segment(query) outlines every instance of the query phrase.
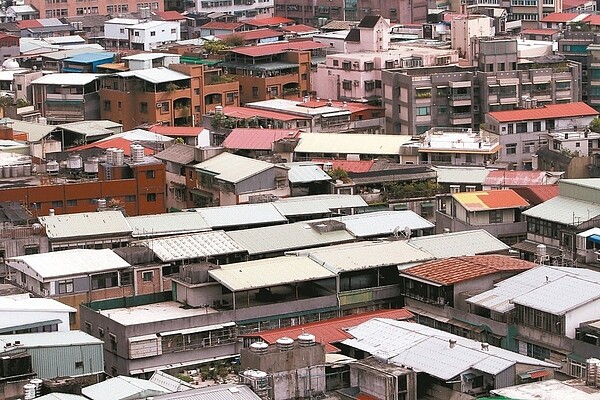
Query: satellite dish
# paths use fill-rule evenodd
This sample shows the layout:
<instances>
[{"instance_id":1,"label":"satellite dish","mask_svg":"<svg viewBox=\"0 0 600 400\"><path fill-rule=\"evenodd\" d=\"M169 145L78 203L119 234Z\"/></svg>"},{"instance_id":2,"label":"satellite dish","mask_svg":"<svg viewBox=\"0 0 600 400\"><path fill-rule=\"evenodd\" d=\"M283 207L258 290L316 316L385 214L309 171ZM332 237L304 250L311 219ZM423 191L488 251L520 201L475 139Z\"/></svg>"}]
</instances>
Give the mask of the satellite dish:
<instances>
[{"instance_id":1,"label":"satellite dish","mask_svg":"<svg viewBox=\"0 0 600 400\"><path fill-rule=\"evenodd\" d=\"M410 239L412 232L410 227L406 225L402 232L406 239Z\"/></svg>"},{"instance_id":2,"label":"satellite dish","mask_svg":"<svg viewBox=\"0 0 600 400\"><path fill-rule=\"evenodd\" d=\"M398 226L394 228L393 233L394 237L398 237L399 236L400 228L399 226Z\"/></svg>"}]
</instances>

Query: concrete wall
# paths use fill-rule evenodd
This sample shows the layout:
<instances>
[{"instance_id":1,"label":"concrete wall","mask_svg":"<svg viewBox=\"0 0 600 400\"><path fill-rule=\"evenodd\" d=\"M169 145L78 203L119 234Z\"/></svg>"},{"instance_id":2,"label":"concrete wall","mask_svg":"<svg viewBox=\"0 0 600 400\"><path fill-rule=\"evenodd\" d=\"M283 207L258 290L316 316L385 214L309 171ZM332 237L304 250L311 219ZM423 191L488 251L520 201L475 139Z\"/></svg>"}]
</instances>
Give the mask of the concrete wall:
<instances>
[{"instance_id":1,"label":"concrete wall","mask_svg":"<svg viewBox=\"0 0 600 400\"><path fill-rule=\"evenodd\" d=\"M250 348L242 349L240 353L242 370L249 369L256 369L270 374L279 373L283 373L313 366L321 365L325 363L325 350L323 344L317 343L311 346L303 347L298 345L298 343L294 343L294 348L284 351L278 349L276 345L271 345L265 354L253 353Z\"/></svg>"}]
</instances>

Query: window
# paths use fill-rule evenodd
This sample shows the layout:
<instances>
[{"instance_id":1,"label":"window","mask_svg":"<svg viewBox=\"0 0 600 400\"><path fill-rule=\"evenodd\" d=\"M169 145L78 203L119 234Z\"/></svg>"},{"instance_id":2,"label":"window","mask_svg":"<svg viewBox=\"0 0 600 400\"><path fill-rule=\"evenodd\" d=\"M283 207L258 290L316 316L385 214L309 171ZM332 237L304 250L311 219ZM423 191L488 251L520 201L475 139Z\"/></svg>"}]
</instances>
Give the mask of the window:
<instances>
[{"instance_id":1,"label":"window","mask_svg":"<svg viewBox=\"0 0 600 400\"><path fill-rule=\"evenodd\" d=\"M22 90L22 85L21 84L17 84L17 90L20 90L18 91Z\"/></svg>"},{"instance_id":2,"label":"window","mask_svg":"<svg viewBox=\"0 0 600 400\"><path fill-rule=\"evenodd\" d=\"M112 352L113 351L117 351L117 338L115 334L109 333L110 343Z\"/></svg>"},{"instance_id":3,"label":"window","mask_svg":"<svg viewBox=\"0 0 600 400\"><path fill-rule=\"evenodd\" d=\"M63 202L62 200L57 200L59 201L52 201L52 207L57 208L62 208L64 203Z\"/></svg>"},{"instance_id":4,"label":"window","mask_svg":"<svg viewBox=\"0 0 600 400\"><path fill-rule=\"evenodd\" d=\"M301 74L301 80L305 80L304 81L308 79L308 77L306 73L302 73L304 74Z\"/></svg>"},{"instance_id":5,"label":"window","mask_svg":"<svg viewBox=\"0 0 600 400\"><path fill-rule=\"evenodd\" d=\"M24 251L25 255L39 254L39 247L36 245L27 245L25 246L24 247Z\"/></svg>"},{"instance_id":6,"label":"window","mask_svg":"<svg viewBox=\"0 0 600 400\"><path fill-rule=\"evenodd\" d=\"M124 271L122 272L121 273L121 285L123 286L132 284L132 272L130 271Z\"/></svg>"},{"instance_id":7,"label":"window","mask_svg":"<svg viewBox=\"0 0 600 400\"><path fill-rule=\"evenodd\" d=\"M394 61L392 60L388 60L386 61L385 62L385 68L387 69L394 68Z\"/></svg>"},{"instance_id":8,"label":"window","mask_svg":"<svg viewBox=\"0 0 600 400\"><path fill-rule=\"evenodd\" d=\"M140 36L139 31L135 31L134 34L134 36L139 37Z\"/></svg>"},{"instance_id":9,"label":"window","mask_svg":"<svg viewBox=\"0 0 600 400\"><path fill-rule=\"evenodd\" d=\"M136 196L134 195L126 195L125 198L125 202L135 202L136 200Z\"/></svg>"},{"instance_id":10,"label":"window","mask_svg":"<svg viewBox=\"0 0 600 400\"><path fill-rule=\"evenodd\" d=\"M92 290L114 287L118 287L118 272L113 272L111 273L101 274L92 276L91 280Z\"/></svg>"},{"instance_id":11,"label":"window","mask_svg":"<svg viewBox=\"0 0 600 400\"><path fill-rule=\"evenodd\" d=\"M476 191L476 187L471 185L467 185L465 188L465 191L468 192L474 192Z\"/></svg>"},{"instance_id":12,"label":"window","mask_svg":"<svg viewBox=\"0 0 600 400\"><path fill-rule=\"evenodd\" d=\"M59 294L72 293L74 292L73 280L62 280L58 282L58 292Z\"/></svg>"},{"instance_id":13,"label":"window","mask_svg":"<svg viewBox=\"0 0 600 400\"><path fill-rule=\"evenodd\" d=\"M459 193L460 191L460 185L450 185L450 193Z\"/></svg>"},{"instance_id":14,"label":"window","mask_svg":"<svg viewBox=\"0 0 600 400\"><path fill-rule=\"evenodd\" d=\"M159 108L162 115L163 114L168 113L170 108L170 103L167 101L162 101L164 102L157 103L157 108Z\"/></svg>"},{"instance_id":15,"label":"window","mask_svg":"<svg viewBox=\"0 0 600 400\"><path fill-rule=\"evenodd\" d=\"M77 206L77 200L67 200L67 207L73 207Z\"/></svg>"},{"instance_id":16,"label":"window","mask_svg":"<svg viewBox=\"0 0 600 400\"><path fill-rule=\"evenodd\" d=\"M146 196L146 201L149 202L156 202L157 198L155 193L148 193Z\"/></svg>"},{"instance_id":17,"label":"window","mask_svg":"<svg viewBox=\"0 0 600 400\"><path fill-rule=\"evenodd\" d=\"M375 88L375 82L372 80L367 80L369 81L365 81L365 91L373 91Z\"/></svg>"},{"instance_id":18,"label":"window","mask_svg":"<svg viewBox=\"0 0 600 400\"><path fill-rule=\"evenodd\" d=\"M171 30L171 34L176 34L176 29L174 28L172 29Z\"/></svg>"},{"instance_id":19,"label":"window","mask_svg":"<svg viewBox=\"0 0 600 400\"><path fill-rule=\"evenodd\" d=\"M258 87L252 87L252 97L254 98L258 98L259 96L259 92Z\"/></svg>"},{"instance_id":20,"label":"window","mask_svg":"<svg viewBox=\"0 0 600 400\"><path fill-rule=\"evenodd\" d=\"M516 123L516 133L526 133L527 131L527 124L526 122Z\"/></svg>"},{"instance_id":21,"label":"window","mask_svg":"<svg viewBox=\"0 0 600 400\"><path fill-rule=\"evenodd\" d=\"M348 71L351 69L351 63L348 61L343 61L342 64L342 69Z\"/></svg>"},{"instance_id":22,"label":"window","mask_svg":"<svg viewBox=\"0 0 600 400\"><path fill-rule=\"evenodd\" d=\"M333 60L333 66L335 67L339 66L339 61L337 60Z\"/></svg>"},{"instance_id":23,"label":"window","mask_svg":"<svg viewBox=\"0 0 600 400\"><path fill-rule=\"evenodd\" d=\"M352 81L348 80L343 80L342 82L342 86L343 90L351 90L352 88Z\"/></svg>"},{"instance_id":24,"label":"window","mask_svg":"<svg viewBox=\"0 0 600 400\"><path fill-rule=\"evenodd\" d=\"M84 368L84 364L83 361L76 361L75 364L75 368L78 369L82 369Z\"/></svg>"},{"instance_id":25,"label":"window","mask_svg":"<svg viewBox=\"0 0 600 400\"><path fill-rule=\"evenodd\" d=\"M268 88L268 91L272 97L274 97L278 96L278 87L276 86L272 86Z\"/></svg>"},{"instance_id":26,"label":"window","mask_svg":"<svg viewBox=\"0 0 600 400\"><path fill-rule=\"evenodd\" d=\"M523 142L523 148L522 153L525 154L534 153L535 151L535 142L533 141L526 141L528 142Z\"/></svg>"},{"instance_id":27,"label":"window","mask_svg":"<svg viewBox=\"0 0 600 400\"><path fill-rule=\"evenodd\" d=\"M235 100L235 92L228 92L230 93L226 93L226 104L233 104Z\"/></svg>"},{"instance_id":28,"label":"window","mask_svg":"<svg viewBox=\"0 0 600 400\"><path fill-rule=\"evenodd\" d=\"M428 107L417 107L416 111L416 115L419 116L426 116L430 115L430 107L426 106Z\"/></svg>"},{"instance_id":29,"label":"window","mask_svg":"<svg viewBox=\"0 0 600 400\"><path fill-rule=\"evenodd\" d=\"M515 143L511 143L513 144L506 144L506 154L509 155L513 155L517 153L517 144Z\"/></svg>"},{"instance_id":30,"label":"window","mask_svg":"<svg viewBox=\"0 0 600 400\"><path fill-rule=\"evenodd\" d=\"M490 210L489 213L489 222L490 224L501 223L503 222L503 211L501 210Z\"/></svg>"},{"instance_id":31,"label":"window","mask_svg":"<svg viewBox=\"0 0 600 400\"><path fill-rule=\"evenodd\" d=\"M152 281L153 277L153 271L147 271L142 273L142 279L145 283L146 282Z\"/></svg>"},{"instance_id":32,"label":"window","mask_svg":"<svg viewBox=\"0 0 600 400\"><path fill-rule=\"evenodd\" d=\"M147 170L146 173L146 179L155 179L155 170Z\"/></svg>"},{"instance_id":33,"label":"window","mask_svg":"<svg viewBox=\"0 0 600 400\"><path fill-rule=\"evenodd\" d=\"M374 68L374 63L372 62L365 62L364 65L364 70L367 71L372 71Z\"/></svg>"},{"instance_id":34,"label":"window","mask_svg":"<svg viewBox=\"0 0 600 400\"><path fill-rule=\"evenodd\" d=\"M143 113L148 113L148 103L146 102L141 102L140 105L140 112Z\"/></svg>"},{"instance_id":35,"label":"window","mask_svg":"<svg viewBox=\"0 0 600 400\"><path fill-rule=\"evenodd\" d=\"M98 327L98 335L100 338L104 338L104 329L100 327Z\"/></svg>"},{"instance_id":36,"label":"window","mask_svg":"<svg viewBox=\"0 0 600 400\"><path fill-rule=\"evenodd\" d=\"M156 36L156 32L155 31L151 31L150 34L151 37Z\"/></svg>"},{"instance_id":37,"label":"window","mask_svg":"<svg viewBox=\"0 0 600 400\"><path fill-rule=\"evenodd\" d=\"M90 334L91 336L92 332L92 325L89 321L85 321L84 324L86 333Z\"/></svg>"},{"instance_id":38,"label":"window","mask_svg":"<svg viewBox=\"0 0 600 400\"><path fill-rule=\"evenodd\" d=\"M122 107L122 102L120 101L119 100L117 105L118 109L121 109Z\"/></svg>"}]
</instances>

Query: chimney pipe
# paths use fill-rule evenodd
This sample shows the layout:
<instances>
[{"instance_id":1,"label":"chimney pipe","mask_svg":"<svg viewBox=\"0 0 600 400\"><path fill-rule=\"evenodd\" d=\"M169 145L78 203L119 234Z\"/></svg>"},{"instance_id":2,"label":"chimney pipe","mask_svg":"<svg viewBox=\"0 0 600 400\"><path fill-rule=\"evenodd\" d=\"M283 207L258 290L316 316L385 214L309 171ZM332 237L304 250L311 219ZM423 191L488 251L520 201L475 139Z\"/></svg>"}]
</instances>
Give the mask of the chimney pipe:
<instances>
[{"instance_id":1,"label":"chimney pipe","mask_svg":"<svg viewBox=\"0 0 600 400\"><path fill-rule=\"evenodd\" d=\"M50 210L49 208L49 216L54 216L55 214L55 209L51 208Z\"/></svg>"}]
</instances>

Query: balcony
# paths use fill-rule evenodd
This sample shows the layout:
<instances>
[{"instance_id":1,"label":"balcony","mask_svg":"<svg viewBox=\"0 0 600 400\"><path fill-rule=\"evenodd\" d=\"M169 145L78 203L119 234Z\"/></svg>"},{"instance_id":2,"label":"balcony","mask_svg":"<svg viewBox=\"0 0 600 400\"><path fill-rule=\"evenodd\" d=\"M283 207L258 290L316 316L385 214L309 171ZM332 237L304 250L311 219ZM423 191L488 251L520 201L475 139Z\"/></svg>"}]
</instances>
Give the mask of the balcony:
<instances>
[{"instance_id":1,"label":"balcony","mask_svg":"<svg viewBox=\"0 0 600 400\"><path fill-rule=\"evenodd\" d=\"M47 94L46 97L47 100L58 101L81 101L81 103L84 99L84 95L82 94Z\"/></svg>"},{"instance_id":2,"label":"balcony","mask_svg":"<svg viewBox=\"0 0 600 400\"><path fill-rule=\"evenodd\" d=\"M462 113L460 114L452 114L450 117L450 123L453 125L461 125L472 124L472 117L470 113Z\"/></svg>"},{"instance_id":3,"label":"balcony","mask_svg":"<svg viewBox=\"0 0 600 400\"><path fill-rule=\"evenodd\" d=\"M339 294L340 307L348 305L366 303L374 301L390 299L396 299L401 295L401 291L398 285L383 286L385 287L368 288L343 292Z\"/></svg>"},{"instance_id":4,"label":"balcony","mask_svg":"<svg viewBox=\"0 0 600 400\"><path fill-rule=\"evenodd\" d=\"M472 97L470 93L466 94L451 94L449 97L449 102L450 106L468 106L472 104Z\"/></svg>"}]
</instances>

